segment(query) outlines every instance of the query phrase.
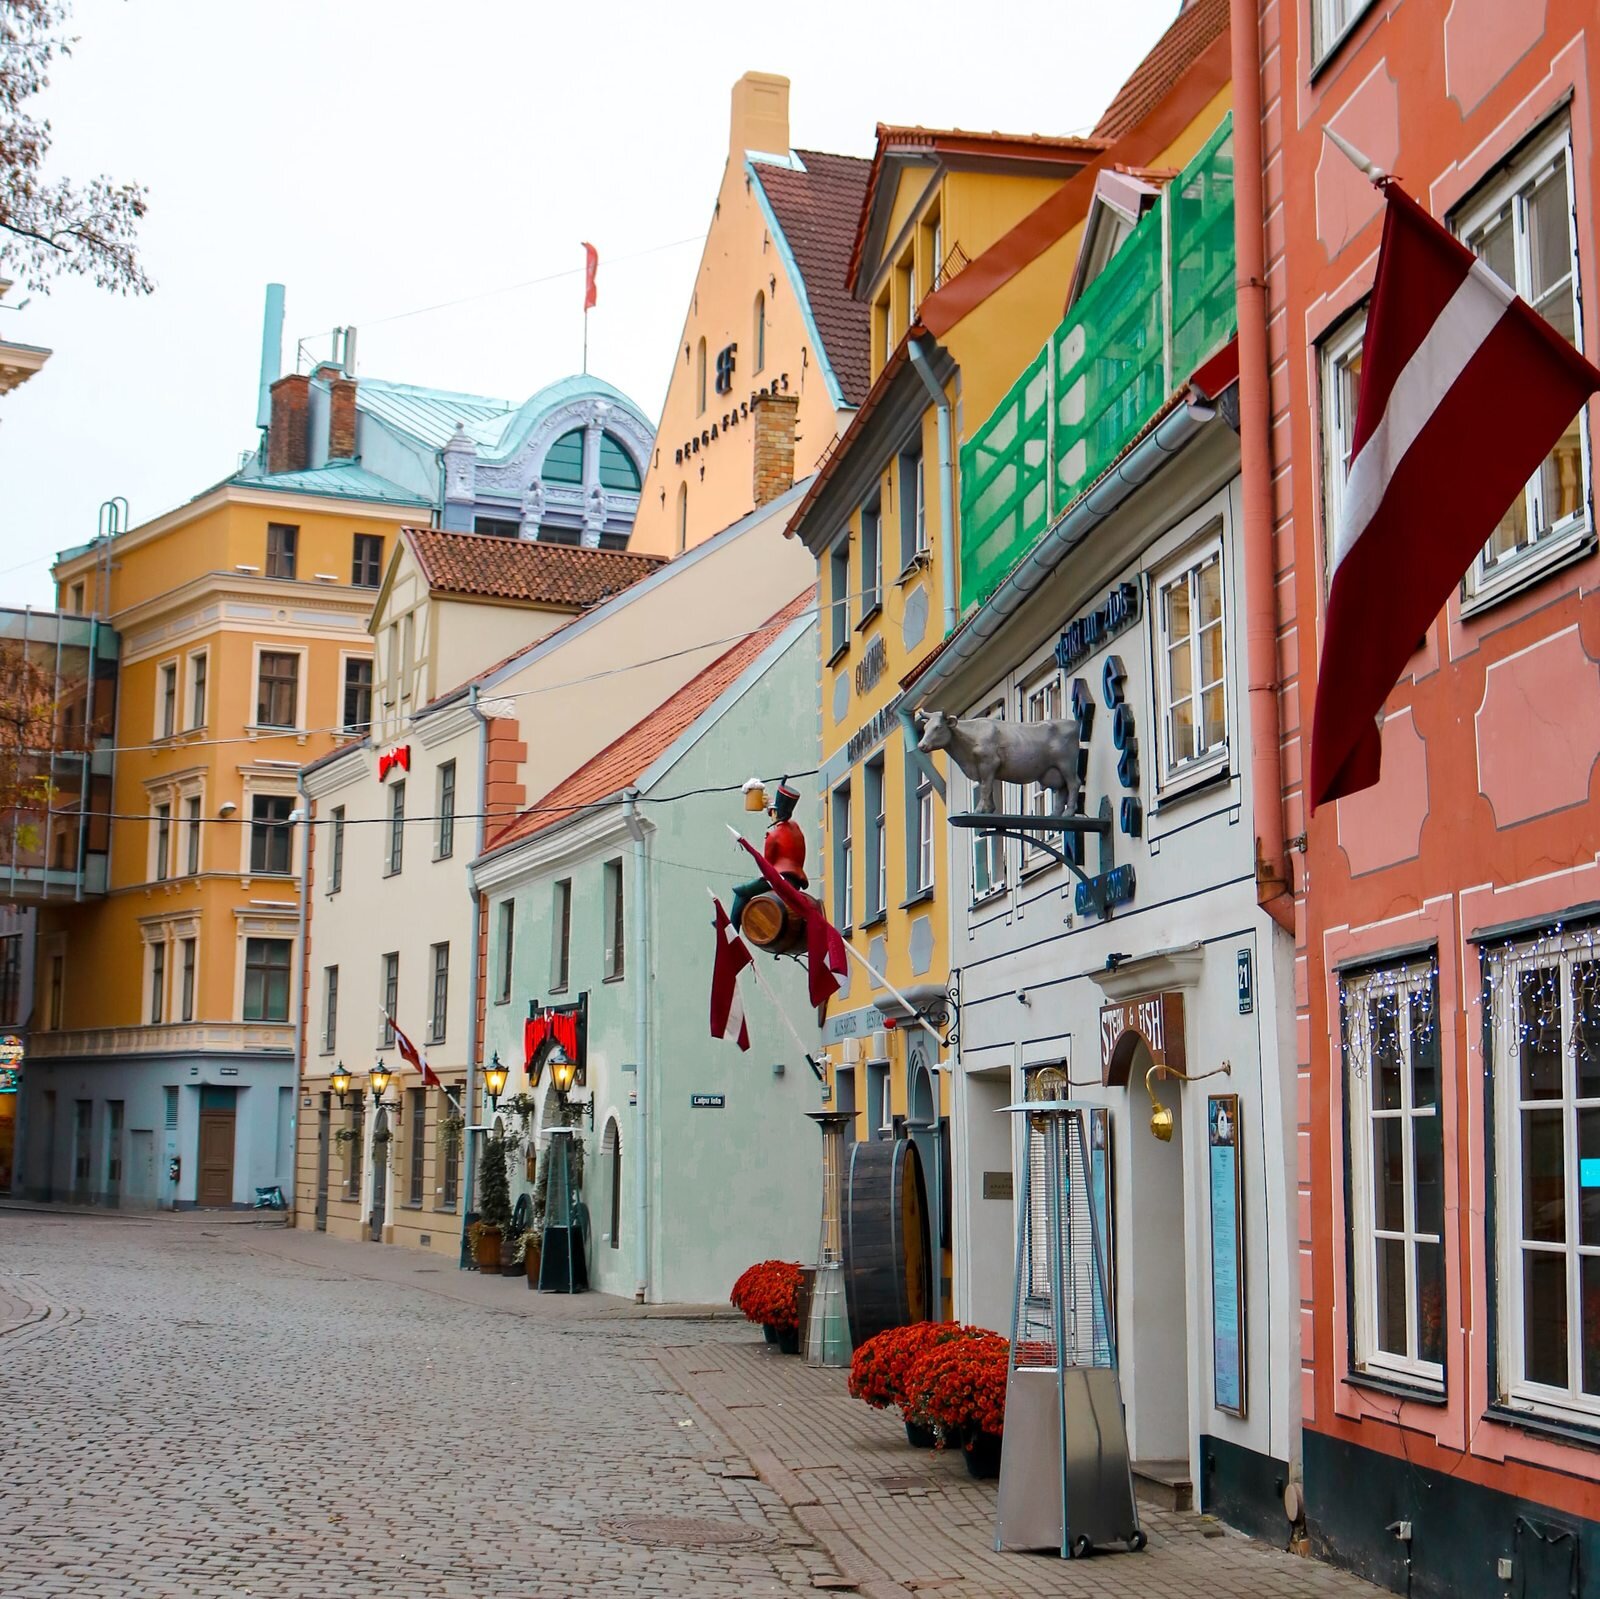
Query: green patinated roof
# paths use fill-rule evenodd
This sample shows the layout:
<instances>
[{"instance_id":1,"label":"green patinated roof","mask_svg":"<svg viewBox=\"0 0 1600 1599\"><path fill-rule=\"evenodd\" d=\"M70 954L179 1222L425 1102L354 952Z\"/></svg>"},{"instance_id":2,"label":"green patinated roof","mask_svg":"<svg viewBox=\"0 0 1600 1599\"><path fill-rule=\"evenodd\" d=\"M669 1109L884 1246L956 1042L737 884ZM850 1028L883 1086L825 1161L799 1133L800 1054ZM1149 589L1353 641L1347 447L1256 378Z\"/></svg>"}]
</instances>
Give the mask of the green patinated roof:
<instances>
[{"instance_id":1,"label":"green patinated roof","mask_svg":"<svg viewBox=\"0 0 1600 1599\"><path fill-rule=\"evenodd\" d=\"M398 505L425 506L430 502L350 461L336 461L317 468L274 474L243 471L224 481L231 485L283 492Z\"/></svg>"}]
</instances>

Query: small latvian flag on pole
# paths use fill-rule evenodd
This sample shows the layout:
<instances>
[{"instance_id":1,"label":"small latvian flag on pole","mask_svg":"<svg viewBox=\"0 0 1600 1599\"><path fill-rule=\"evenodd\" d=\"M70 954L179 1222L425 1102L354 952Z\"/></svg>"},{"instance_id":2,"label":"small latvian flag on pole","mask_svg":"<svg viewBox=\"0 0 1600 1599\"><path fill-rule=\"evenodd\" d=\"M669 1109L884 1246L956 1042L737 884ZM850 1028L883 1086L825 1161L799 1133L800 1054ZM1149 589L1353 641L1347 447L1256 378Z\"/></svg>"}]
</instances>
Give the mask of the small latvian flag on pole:
<instances>
[{"instance_id":1,"label":"small latvian flag on pole","mask_svg":"<svg viewBox=\"0 0 1600 1599\"><path fill-rule=\"evenodd\" d=\"M732 924L720 901L713 897L716 940L710 998L710 1031L713 1038L732 1039L742 1051L749 1051L750 1041L745 1013L738 987L738 978L744 968L753 964L751 951Z\"/></svg>"},{"instance_id":2,"label":"small latvian flag on pole","mask_svg":"<svg viewBox=\"0 0 1600 1599\"><path fill-rule=\"evenodd\" d=\"M397 1047L403 1059L422 1075L424 1086L443 1088L442 1081L428 1064L425 1057L416 1046L394 1021L392 1017L387 1018L394 1033Z\"/></svg>"},{"instance_id":3,"label":"small latvian flag on pole","mask_svg":"<svg viewBox=\"0 0 1600 1599\"><path fill-rule=\"evenodd\" d=\"M1309 797L1312 808L1376 784L1380 774L1382 708L1413 652L1499 522L1588 397L1600 389L1600 371L1395 183L1335 138L1385 194L1387 206L1363 353L1350 473L1330 561L1330 582L1316 694Z\"/></svg>"}]
</instances>

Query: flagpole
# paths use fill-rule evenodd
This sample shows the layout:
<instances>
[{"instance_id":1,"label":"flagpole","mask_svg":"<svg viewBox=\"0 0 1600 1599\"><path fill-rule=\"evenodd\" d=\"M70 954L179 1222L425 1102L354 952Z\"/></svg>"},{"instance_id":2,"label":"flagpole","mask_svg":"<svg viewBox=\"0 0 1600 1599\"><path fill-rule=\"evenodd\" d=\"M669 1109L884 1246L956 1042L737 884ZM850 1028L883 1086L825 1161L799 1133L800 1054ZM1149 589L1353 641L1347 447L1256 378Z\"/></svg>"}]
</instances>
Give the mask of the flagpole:
<instances>
[{"instance_id":1,"label":"flagpole","mask_svg":"<svg viewBox=\"0 0 1600 1599\"><path fill-rule=\"evenodd\" d=\"M1327 139L1370 181L1380 187L1390 175L1330 126L1324 125L1323 131Z\"/></svg>"},{"instance_id":2,"label":"flagpole","mask_svg":"<svg viewBox=\"0 0 1600 1599\"><path fill-rule=\"evenodd\" d=\"M589 309L586 305L583 316L582 374L587 375L587 333Z\"/></svg>"}]
</instances>

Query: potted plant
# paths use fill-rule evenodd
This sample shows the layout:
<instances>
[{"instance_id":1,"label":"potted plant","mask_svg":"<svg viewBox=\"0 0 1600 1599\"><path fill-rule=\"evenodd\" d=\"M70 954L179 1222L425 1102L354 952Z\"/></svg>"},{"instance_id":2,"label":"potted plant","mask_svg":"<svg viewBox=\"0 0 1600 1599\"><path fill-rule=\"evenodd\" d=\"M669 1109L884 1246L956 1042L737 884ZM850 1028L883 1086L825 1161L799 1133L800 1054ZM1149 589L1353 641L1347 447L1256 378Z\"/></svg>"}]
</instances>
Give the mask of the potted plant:
<instances>
[{"instance_id":1,"label":"potted plant","mask_svg":"<svg viewBox=\"0 0 1600 1599\"><path fill-rule=\"evenodd\" d=\"M763 1326L768 1342L776 1342L784 1354L799 1354L799 1329L798 1296L802 1279L801 1267L796 1263L771 1260L755 1264L740 1275L730 1294L730 1302L750 1320Z\"/></svg>"},{"instance_id":2,"label":"potted plant","mask_svg":"<svg viewBox=\"0 0 1600 1599\"><path fill-rule=\"evenodd\" d=\"M970 1475L991 1478L999 1474L1010 1351L1008 1340L996 1334L970 1329L968 1335L936 1342L912 1361L905 1375L905 1391L909 1410L930 1420L938 1430L940 1445L960 1444Z\"/></svg>"},{"instance_id":3,"label":"potted plant","mask_svg":"<svg viewBox=\"0 0 1600 1599\"><path fill-rule=\"evenodd\" d=\"M479 1218L468 1230L479 1271L495 1271L500 1268L502 1239L511 1219L510 1189L506 1165L507 1150L503 1139L492 1135L485 1139L479 1169Z\"/></svg>"},{"instance_id":4,"label":"potted plant","mask_svg":"<svg viewBox=\"0 0 1600 1599\"><path fill-rule=\"evenodd\" d=\"M951 1322L920 1322L886 1330L859 1346L853 1353L848 1381L848 1392L876 1409L898 1408L902 1414L908 1442L914 1447L931 1448L939 1441L931 1419L916 1409L907 1390L907 1377L915 1360L935 1345L966 1337L985 1336L980 1330Z\"/></svg>"},{"instance_id":5,"label":"potted plant","mask_svg":"<svg viewBox=\"0 0 1600 1599\"><path fill-rule=\"evenodd\" d=\"M542 1254L542 1243L539 1229L531 1226L517 1238L513 1253L514 1259L525 1273L528 1289L533 1290L537 1288Z\"/></svg>"}]
</instances>

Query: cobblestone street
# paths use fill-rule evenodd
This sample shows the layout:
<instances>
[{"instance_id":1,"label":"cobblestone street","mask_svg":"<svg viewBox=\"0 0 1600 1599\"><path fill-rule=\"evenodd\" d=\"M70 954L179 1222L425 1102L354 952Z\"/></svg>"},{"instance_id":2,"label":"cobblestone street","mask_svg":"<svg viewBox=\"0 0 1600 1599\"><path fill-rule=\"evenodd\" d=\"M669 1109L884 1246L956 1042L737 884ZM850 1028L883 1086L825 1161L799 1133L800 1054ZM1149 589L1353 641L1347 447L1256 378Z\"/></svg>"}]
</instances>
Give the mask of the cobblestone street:
<instances>
[{"instance_id":1,"label":"cobblestone street","mask_svg":"<svg viewBox=\"0 0 1600 1599\"><path fill-rule=\"evenodd\" d=\"M768 1352L741 1321L644 1314L596 1295L564 1301L528 1293L520 1280L479 1278L409 1251L343 1243L230 1216L127 1218L0 1210L0 1347L6 1395L2 1599L210 1599L392 1596L396 1599L594 1594L763 1595L845 1590L876 1596L931 1589L946 1595L1371 1595L1377 1590L1189 1516L1149 1513L1150 1552L1074 1562L994 1555L986 1547L994 1487L969 1481L958 1459L906 1450L889 1421L843 1399L841 1379Z\"/></svg>"}]
</instances>

